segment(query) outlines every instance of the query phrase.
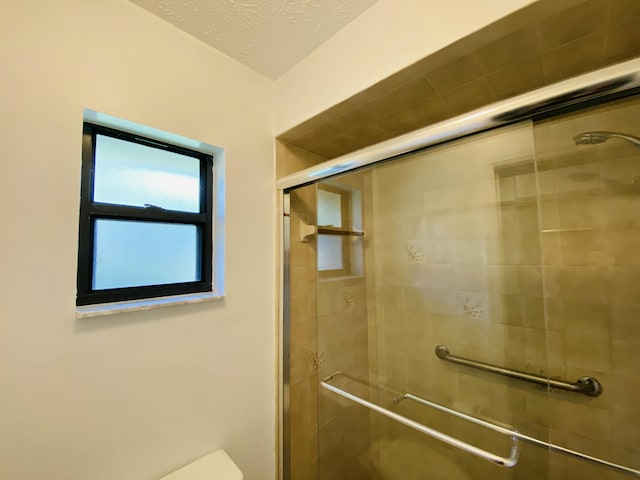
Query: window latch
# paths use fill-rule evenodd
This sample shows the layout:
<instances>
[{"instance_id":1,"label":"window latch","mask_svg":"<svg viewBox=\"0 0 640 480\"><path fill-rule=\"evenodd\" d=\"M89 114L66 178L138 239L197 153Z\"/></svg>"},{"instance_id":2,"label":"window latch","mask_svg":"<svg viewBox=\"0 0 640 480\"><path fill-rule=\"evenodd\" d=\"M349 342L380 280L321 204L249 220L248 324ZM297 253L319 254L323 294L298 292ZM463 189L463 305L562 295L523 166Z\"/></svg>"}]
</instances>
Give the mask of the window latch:
<instances>
[{"instance_id":1,"label":"window latch","mask_svg":"<svg viewBox=\"0 0 640 480\"><path fill-rule=\"evenodd\" d=\"M144 206L145 209L160 210L165 210L164 208L156 205L145 203Z\"/></svg>"}]
</instances>

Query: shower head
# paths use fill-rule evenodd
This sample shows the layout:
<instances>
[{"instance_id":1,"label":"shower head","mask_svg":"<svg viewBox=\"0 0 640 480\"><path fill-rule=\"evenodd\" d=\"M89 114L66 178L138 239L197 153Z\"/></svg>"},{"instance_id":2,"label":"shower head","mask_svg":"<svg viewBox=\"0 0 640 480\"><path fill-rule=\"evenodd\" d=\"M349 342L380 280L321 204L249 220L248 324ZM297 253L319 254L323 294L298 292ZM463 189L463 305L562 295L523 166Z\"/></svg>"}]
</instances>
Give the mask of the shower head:
<instances>
[{"instance_id":1,"label":"shower head","mask_svg":"<svg viewBox=\"0 0 640 480\"><path fill-rule=\"evenodd\" d=\"M594 131L590 132L585 132L572 137L576 145L588 144L588 145L604 143L611 138L620 138L626 140L639 147L640 147L640 137L635 136L623 133L606 131Z\"/></svg>"}]
</instances>

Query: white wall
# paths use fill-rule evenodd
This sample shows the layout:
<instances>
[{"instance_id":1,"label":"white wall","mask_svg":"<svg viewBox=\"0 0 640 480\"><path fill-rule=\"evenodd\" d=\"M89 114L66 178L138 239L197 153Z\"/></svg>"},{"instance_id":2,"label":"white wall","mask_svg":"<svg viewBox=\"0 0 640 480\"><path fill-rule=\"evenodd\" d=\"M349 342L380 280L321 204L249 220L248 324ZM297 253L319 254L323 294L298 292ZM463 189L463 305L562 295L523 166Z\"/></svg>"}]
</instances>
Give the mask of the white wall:
<instances>
[{"instance_id":1,"label":"white wall","mask_svg":"<svg viewBox=\"0 0 640 480\"><path fill-rule=\"evenodd\" d=\"M535 1L531 0L494 0L482 2L475 0L450 0L438 1L416 0L379 0L375 4L284 75L276 82L277 92L277 103L275 131L278 135L432 53L481 28Z\"/></svg>"},{"instance_id":2,"label":"white wall","mask_svg":"<svg viewBox=\"0 0 640 480\"><path fill-rule=\"evenodd\" d=\"M226 448L250 480L274 478L275 347L274 328L274 228L272 119L272 83L124 0L24 0L2 3L0 55L0 160L2 168L0 179L0 416L0 477L4 480L152 480L213 449ZM209 303L83 320L74 317L82 116L85 107L226 148L227 164L227 300L223 303Z\"/></svg>"},{"instance_id":3,"label":"white wall","mask_svg":"<svg viewBox=\"0 0 640 480\"><path fill-rule=\"evenodd\" d=\"M382 0L274 84L124 0L26 0L2 3L0 57L0 166L0 268L0 478L10 480L151 480L211 450L225 447L250 480L274 478L275 369L274 300L273 113L278 102L277 132L281 132L472 31L528 3L533 0L495 0L478 7L476 0L438 2ZM74 312L82 112L85 107L226 148L227 160L227 299L222 303L210 303L77 321Z\"/></svg>"}]
</instances>

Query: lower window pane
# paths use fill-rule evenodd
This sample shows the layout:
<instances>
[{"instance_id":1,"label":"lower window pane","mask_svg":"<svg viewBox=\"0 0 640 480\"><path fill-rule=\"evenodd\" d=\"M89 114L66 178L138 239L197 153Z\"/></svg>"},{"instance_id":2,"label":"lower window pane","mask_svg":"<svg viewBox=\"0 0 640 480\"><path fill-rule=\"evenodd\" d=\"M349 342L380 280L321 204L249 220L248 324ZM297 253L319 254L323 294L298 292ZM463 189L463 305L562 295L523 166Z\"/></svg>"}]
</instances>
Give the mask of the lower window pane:
<instances>
[{"instance_id":1,"label":"lower window pane","mask_svg":"<svg viewBox=\"0 0 640 480\"><path fill-rule=\"evenodd\" d=\"M198 227L194 225L118 220L97 219L95 223L94 252L92 289L97 290L199 281L201 278Z\"/></svg>"},{"instance_id":2,"label":"lower window pane","mask_svg":"<svg viewBox=\"0 0 640 480\"><path fill-rule=\"evenodd\" d=\"M339 236L319 235L317 237L318 263L318 271L335 270L343 269L343 238Z\"/></svg>"}]
</instances>

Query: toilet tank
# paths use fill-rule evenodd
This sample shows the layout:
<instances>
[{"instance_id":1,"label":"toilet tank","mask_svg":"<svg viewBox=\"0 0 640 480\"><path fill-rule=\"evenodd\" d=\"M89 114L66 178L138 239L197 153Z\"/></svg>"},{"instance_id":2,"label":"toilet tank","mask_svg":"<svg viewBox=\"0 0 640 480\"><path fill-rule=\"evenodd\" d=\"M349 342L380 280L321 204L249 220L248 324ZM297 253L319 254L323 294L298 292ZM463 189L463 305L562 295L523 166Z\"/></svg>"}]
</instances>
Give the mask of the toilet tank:
<instances>
[{"instance_id":1,"label":"toilet tank","mask_svg":"<svg viewBox=\"0 0 640 480\"><path fill-rule=\"evenodd\" d=\"M243 474L227 454L224 450L218 450L208 454L158 480L243 480Z\"/></svg>"}]
</instances>

